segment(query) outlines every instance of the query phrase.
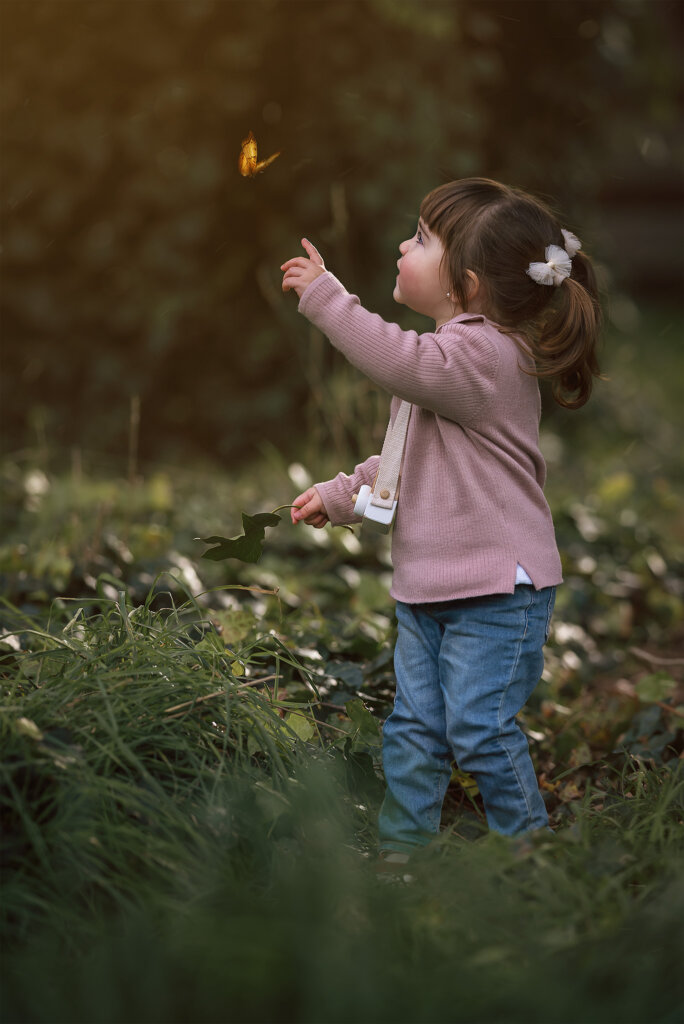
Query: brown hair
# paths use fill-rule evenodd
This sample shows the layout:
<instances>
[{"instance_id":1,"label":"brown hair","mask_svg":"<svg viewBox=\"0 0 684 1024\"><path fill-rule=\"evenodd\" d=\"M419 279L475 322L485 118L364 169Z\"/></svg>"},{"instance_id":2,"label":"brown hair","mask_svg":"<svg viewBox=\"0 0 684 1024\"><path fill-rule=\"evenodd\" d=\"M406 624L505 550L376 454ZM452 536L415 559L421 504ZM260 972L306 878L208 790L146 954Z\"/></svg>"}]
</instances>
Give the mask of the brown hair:
<instances>
[{"instance_id":1,"label":"brown hair","mask_svg":"<svg viewBox=\"0 0 684 1024\"><path fill-rule=\"evenodd\" d=\"M551 380L553 397L563 407L577 408L585 404L591 394L593 377L600 375L596 353L601 317L596 277L589 258L580 251L572 258L572 274L558 286L539 285L526 272L531 262L545 262L545 248L551 244L566 247L558 219L542 202L518 189L484 178L469 178L445 184L430 192L422 202L420 214L427 227L437 235L445 249L445 266L452 292L467 312L468 269L479 277L484 310L505 332L517 336L530 350L536 362L535 376Z\"/></svg>"}]
</instances>

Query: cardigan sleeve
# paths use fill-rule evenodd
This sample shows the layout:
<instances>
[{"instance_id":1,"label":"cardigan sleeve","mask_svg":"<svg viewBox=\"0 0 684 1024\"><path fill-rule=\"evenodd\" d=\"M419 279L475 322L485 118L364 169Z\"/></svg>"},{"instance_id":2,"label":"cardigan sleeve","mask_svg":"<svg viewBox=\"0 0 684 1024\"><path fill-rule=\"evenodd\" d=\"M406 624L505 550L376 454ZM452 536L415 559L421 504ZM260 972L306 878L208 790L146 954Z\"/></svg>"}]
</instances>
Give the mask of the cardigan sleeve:
<instances>
[{"instance_id":1,"label":"cardigan sleeve","mask_svg":"<svg viewBox=\"0 0 684 1024\"><path fill-rule=\"evenodd\" d=\"M499 351L482 331L468 323L454 323L441 332L420 334L402 329L365 309L330 272L325 272L307 287L299 301L299 311L325 334L331 342L354 365L373 381L391 394L452 420L468 425L479 420L493 396L499 365Z\"/></svg>"},{"instance_id":2,"label":"cardigan sleeve","mask_svg":"<svg viewBox=\"0 0 684 1024\"><path fill-rule=\"evenodd\" d=\"M355 502L353 496L363 484L372 485L376 475L380 461L380 455L373 455L364 462L356 466L354 471L350 476L340 472L334 479L324 482L315 484L325 506L326 512L332 525L346 525L360 521L359 517L355 516L353 511Z\"/></svg>"}]
</instances>

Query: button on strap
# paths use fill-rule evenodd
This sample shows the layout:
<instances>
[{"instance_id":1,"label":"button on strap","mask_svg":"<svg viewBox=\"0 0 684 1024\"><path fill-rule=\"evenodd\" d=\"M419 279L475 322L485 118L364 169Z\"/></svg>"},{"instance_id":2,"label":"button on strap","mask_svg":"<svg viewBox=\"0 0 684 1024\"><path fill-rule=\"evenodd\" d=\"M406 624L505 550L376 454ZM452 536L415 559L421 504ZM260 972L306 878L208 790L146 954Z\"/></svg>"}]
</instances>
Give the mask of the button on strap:
<instances>
[{"instance_id":1,"label":"button on strap","mask_svg":"<svg viewBox=\"0 0 684 1024\"><path fill-rule=\"evenodd\" d=\"M371 503L376 506L390 509L397 495L409 421L412 409L412 403L402 401L393 422L388 425L382 450L378 472L371 499Z\"/></svg>"}]
</instances>

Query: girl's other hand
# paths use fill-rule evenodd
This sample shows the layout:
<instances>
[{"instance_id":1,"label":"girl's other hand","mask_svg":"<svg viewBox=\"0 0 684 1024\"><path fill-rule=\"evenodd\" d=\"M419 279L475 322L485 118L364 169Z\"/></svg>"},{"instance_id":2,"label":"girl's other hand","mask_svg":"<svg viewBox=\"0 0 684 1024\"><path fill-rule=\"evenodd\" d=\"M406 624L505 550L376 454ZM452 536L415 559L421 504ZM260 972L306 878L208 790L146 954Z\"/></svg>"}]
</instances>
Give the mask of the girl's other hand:
<instances>
[{"instance_id":1,"label":"girl's other hand","mask_svg":"<svg viewBox=\"0 0 684 1024\"><path fill-rule=\"evenodd\" d=\"M325 526L329 520L324 504L319 493L315 487L311 487L294 499L292 503L295 507L291 508L291 517L293 525L301 521L315 528L319 529Z\"/></svg>"},{"instance_id":2,"label":"girl's other hand","mask_svg":"<svg viewBox=\"0 0 684 1024\"><path fill-rule=\"evenodd\" d=\"M284 263L280 268L284 273L282 289L285 293L293 288L300 298L305 290L316 278L325 272L324 262L317 249L304 237L301 243L309 257L295 257Z\"/></svg>"}]
</instances>

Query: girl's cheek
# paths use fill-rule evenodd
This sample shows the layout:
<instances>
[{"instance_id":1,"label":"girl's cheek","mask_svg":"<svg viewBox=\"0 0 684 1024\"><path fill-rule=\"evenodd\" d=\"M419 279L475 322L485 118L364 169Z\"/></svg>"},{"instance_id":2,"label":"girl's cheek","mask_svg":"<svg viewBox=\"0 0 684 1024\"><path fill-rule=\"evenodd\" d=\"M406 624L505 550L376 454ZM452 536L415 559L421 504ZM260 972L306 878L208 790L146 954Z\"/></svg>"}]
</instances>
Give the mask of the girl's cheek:
<instances>
[{"instance_id":1,"label":"girl's cheek","mask_svg":"<svg viewBox=\"0 0 684 1024\"><path fill-rule=\"evenodd\" d=\"M415 281L415 275L412 271L410 265L408 266L402 265L399 276L402 287L405 290L411 290Z\"/></svg>"}]
</instances>

